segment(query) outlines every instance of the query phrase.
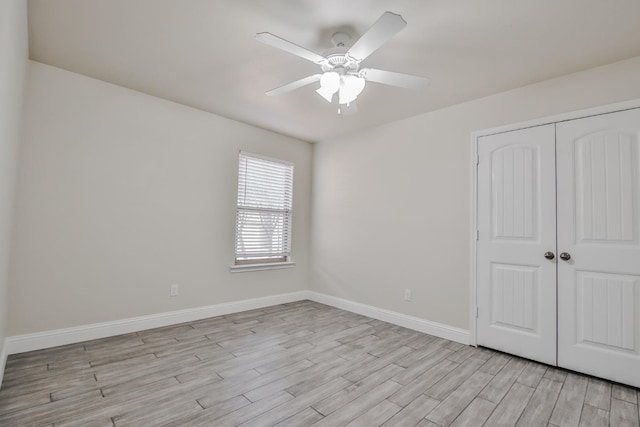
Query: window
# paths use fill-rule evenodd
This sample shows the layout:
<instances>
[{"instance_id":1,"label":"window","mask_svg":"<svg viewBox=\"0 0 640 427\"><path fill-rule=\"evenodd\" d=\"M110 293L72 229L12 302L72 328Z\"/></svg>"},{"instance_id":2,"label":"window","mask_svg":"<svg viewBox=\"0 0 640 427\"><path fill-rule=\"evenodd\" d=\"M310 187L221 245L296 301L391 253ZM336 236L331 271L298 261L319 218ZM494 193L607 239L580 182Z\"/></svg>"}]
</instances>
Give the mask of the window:
<instances>
[{"instance_id":1,"label":"window","mask_svg":"<svg viewBox=\"0 0 640 427\"><path fill-rule=\"evenodd\" d=\"M293 181L293 164L248 153L241 152L239 158L239 167L235 251L235 266L279 263L291 262L292 185Z\"/></svg>"}]
</instances>

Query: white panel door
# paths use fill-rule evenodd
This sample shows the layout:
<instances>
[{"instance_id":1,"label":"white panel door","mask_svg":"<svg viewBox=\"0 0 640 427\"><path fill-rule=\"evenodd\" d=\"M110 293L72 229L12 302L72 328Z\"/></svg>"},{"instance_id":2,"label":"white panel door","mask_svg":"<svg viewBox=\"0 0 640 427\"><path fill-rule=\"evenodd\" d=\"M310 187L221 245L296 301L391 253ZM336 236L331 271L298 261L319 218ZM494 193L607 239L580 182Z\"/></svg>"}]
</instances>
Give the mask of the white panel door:
<instances>
[{"instance_id":1,"label":"white panel door","mask_svg":"<svg viewBox=\"0 0 640 427\"><path fill-rule=\"evenodd\" d=\"M546 259L545 253L555 254L556 240L555 193L555 132L553 124L478 138L478 218L479 240L477 244L477 302L478 306L477 335L478 344L549 364L556 364L556 258Z\"/></svg>"},{"instance_id":2,"label":"white panel door","mask_svg":"<svg viewBox=\"0 0 640 427\"><path fill-rule=\"evenodd\" d=\"M558 251L570 255L570 260L558 260L558 362L560 366L640 387L640 211L639 207L640 191L640 110L636 109L561 123L557 124L558 190Z\"/></svg>"}]
</instances>

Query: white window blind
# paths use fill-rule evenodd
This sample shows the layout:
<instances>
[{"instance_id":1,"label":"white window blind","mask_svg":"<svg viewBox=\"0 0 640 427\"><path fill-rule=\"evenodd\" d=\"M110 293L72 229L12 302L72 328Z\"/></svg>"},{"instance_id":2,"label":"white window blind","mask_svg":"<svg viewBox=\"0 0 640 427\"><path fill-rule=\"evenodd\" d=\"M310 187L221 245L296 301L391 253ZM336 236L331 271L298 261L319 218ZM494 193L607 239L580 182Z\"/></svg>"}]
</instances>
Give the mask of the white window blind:
<instances>
[{"instance_id":1,"label":"white window blind","mask_svg":"<svg viewBox=\"0 0 640 427\"><path fill-rule=\"evenodd\" d=\"M290 256L291 236L293 165L288 163L262 157L241 151L239 158L239 172L236 227L235 264L244 264L278 262L288 261Z\"/></svg>"}]
</instances>

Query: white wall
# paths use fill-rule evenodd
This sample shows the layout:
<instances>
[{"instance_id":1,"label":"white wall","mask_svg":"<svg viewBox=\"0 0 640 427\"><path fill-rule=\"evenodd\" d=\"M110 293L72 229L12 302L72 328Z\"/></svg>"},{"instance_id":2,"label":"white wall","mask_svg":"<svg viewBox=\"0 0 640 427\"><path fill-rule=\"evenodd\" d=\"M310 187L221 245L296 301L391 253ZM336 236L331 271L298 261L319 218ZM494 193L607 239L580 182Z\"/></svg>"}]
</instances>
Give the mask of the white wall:
<instances>
[{"instance_id":1,"label":"white wall","mask_svg":"<svg viewBox=\"0 0 640 427\"><path fill-rule=\"evenodd\" d=\"M469 295L470 201L470 133L474 131L605 104L640 98L640 57L547 81L317 144L314 149L313 195L310 285L312 290L460 328L468 328ZM404 288L413 289L413 302L402 301ZM422 96L429 96L428 87Z\"/></svg>"},{"instance_id":2,"label":"white wall","mask_svg":"<svg viewBox=\"0 0 640 427\"><path fill-rule=\"evenodd\" d=\"M9 333L14 335L69 327L302 290L307 288L312 148L311 144L39 63L31 62L25 104L25 130L19 166L11 275ZM233 259L238 150L242 149L295 163L294 214L292 251L297 267L290 269L229 274L228 268ZM169 298L170 283L180 284L180 296Z\"/></svg>"},{"instance_id":3,"label":"white wall","mask_svg":"<svg viewBox=\"0 0 640 427\"><path fill-rule=\"evenodd\" d=\"M7 331L9 261L15 178L17 153L20 139L22 99L28 59L27 15L25 0L2 0L0 4L0 355ZM4 362L0 356L0 382L2 377Z\"/></svg>"},{"instance_id":4,"label":"white wall","mask_svg":"<svg viewBox=\"0 0 640 427\"><path fill-rule=\"evenodd\" d=\"M469 135L472 131L535 118L640 97L640 57L452 107L325 142L315 146L217 116L38 63L30 62L13 234L8 334L13 335L49 330L307 289L308 279L313 290L460 328L468 328L470 214ZM298 265L295 269L232 274L227 271L233 257L237 153L240 148L296 163L293 250ZM175 299L168 296L170 283L181 284L181 295ZM402 302L403 288L413 288L413 302ZM311 200L311 165L313 157L313 200Z\"/></svg>"}]
</instances>

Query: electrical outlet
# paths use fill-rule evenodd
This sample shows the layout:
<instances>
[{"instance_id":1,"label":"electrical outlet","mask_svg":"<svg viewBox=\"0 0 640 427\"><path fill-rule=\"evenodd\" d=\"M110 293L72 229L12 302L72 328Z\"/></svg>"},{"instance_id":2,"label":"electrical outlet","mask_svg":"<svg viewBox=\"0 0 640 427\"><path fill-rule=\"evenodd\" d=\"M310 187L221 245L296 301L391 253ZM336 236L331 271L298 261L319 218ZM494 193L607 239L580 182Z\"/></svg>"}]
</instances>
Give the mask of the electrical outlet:
<instances>
[{"instance_id":1,"label":"electrical outlet","mask_svg":"<svg viewBox=\"0 0 640 427\"><path fill-rule=\"evenodd\" d=\"M407 301L411 301L412 299L412 290L410 289L405 289L404 292L404 300Z\"/></svg>"},{"instance_id":2,"label":"electrical outlet","mask_svg":"<svg viewBox=\"0 0 640 427\"><path fill-rule=\"evenodd\" d=\"M178 296L179 292L179 285L177 284L172 284L170 287L170 296L173 297Z\"/></svg>"}]
</instances>

